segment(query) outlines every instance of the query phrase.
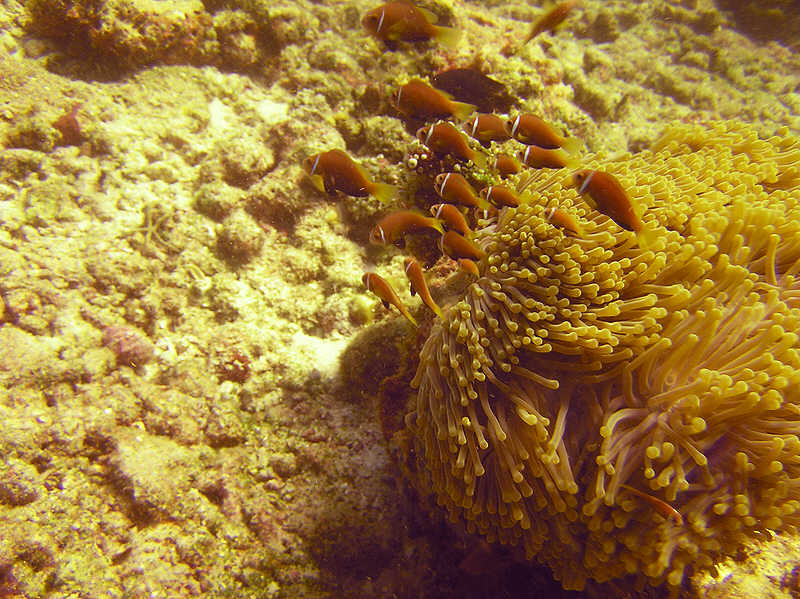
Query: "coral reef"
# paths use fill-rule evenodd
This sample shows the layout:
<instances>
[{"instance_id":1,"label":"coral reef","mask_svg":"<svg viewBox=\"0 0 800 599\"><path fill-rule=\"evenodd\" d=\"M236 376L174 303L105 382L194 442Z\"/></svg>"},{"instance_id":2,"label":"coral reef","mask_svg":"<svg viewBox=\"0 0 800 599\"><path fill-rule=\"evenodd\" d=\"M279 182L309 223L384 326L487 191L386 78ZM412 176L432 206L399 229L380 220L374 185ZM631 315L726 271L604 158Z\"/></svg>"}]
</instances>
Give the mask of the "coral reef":
<instances>
[{"instance_id":1,"label":"coral reef","mask_svg":"<svg viewBox=\"0 0 800 599\"><path fill-rule=\"evenodd\" d=\"M493 541L514 545L548 565L567 588L582 589L589 578L602 582L626 576L644 577L652 584L682 585L686 570L708 570L720 555L730 555L766 530L794 529L800 521L800 336L800 141L785 130L766 141L737 121L706 126L669 127L650 151L616 157L588 156L584 163L613 172L646 208L644 219L659 235L658 248L644 250L609 218L587 208L557 175L531 174L534 200L486 222L474 235L489 257L484 275L449 298L443 323L436 322L420 353L420 364L412 385L418 389L408 421L419 463L419 488L432 493L453 520ZM571 207L584 222L584 236L570 237L547 222L545 211L552 206Z\"/></svg>"},{"instance_id":2,"label":"coral reef","mask_svg":"<svg viewBox=\"0 0 800 599\"><path fill-rule=\"evenodd\" d=\"M399 403L376 419L375 389L389 387L404 400L413 374L404 357L420 349L406 322L393 319L361 286L362 271L374 267L396 286L407 303L402 260L393 250L368 245L369 231L388 207L369 198L332 198L319 193L302 178L302 160L331 146L345 149L375 178L421 190L400 199L403 208L422 207L433 195L404 161L416 127L400 121L390 98L399 85L467 67L504 86L495 96L491 82L457 80L454 88L487 95L493 109L534 112L584 141L592 152L649 149L667 123L737 118L752 124L765 138L783 126L800 128L800 106L796 85L800 56L775 39L750 40L715 0L585 0L558 32L541 34L511 57L500 52L541 14L540 1L427 0L421 3L463 34L456 50L429 42L388 49L365 33L359 20L380 2L288 0L6 0L0 3L0 420L0 595L106 598L135 596L467 599L516 596L532 587L548 597L587 596L562 590L547 568L512 561L509 554L445 527L439 515L425 512L386 454L384 436L404 423ZM154 354L135 368L103 344L103 330L111 325L130 331ZM435 284L453 271L444 261L427 273ZM704 596L706 579L693 580L686 597ZM454 281L432 290L437 301L460 286ZM439 256L430 238L414 248ZM791 565L771 583L791 579Z\"/></svg>"}]
</instances>

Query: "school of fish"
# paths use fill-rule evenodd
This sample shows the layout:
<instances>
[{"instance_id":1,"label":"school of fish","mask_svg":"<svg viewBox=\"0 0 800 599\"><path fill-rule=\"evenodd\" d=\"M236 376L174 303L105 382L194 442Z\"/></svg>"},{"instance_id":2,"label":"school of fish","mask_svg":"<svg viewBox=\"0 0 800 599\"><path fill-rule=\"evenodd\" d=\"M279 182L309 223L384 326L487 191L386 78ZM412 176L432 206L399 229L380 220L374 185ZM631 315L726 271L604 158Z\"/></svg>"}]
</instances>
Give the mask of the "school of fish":
<instances>
[{"instance_id":1,"label":"school of fish","mask_svg":"<svg viewBox=\"0 0 800 599\"><path fill-rule=\"evenodd\" d=\"M502 184L487 186L477 192L466 175L470 167L495 173L503 179L527 169L575 169L579 164L582 145L579 140L565 136L537 115L524 113L513 116L479 113L474 105L456 100L421 79L413 79L397 88L392 101L400 119L423 123L416 135L424 150L434 158L449 158L464 165L462 172L446 171L433 177L432 186L442 203L430 207L431 217L415 210L402 210L389 213L378 222L370 234L370 243L384 245L403 244L406 236L431 232L439 235L438 249L468 275L479 277L485 265L486 252L474 242L470 225L470 209L486 217L530 201L531 195ZM393 49L398 43L437 42L453 48L459 41L459 31L436 25L435 15L408 2L388 2L367 12L360 21L368 33ZM366 170L341 149L333 149L307 157L304 163L305 172L319 191L332 195L341 194L357 197L371 196L386 204L401 193L398 187L374 181ZM655 239L655 231L647 229L641 218L641 211L619 181L610 172L578 170L571 176L577 192L592 209L602 212L623 229L634 232L641 247L650 247ZM546 31L552 31L564 22L578 5L577 0L568 0L555 5L535 22L520 44L524 44ZM366 273L363 278L367 289L376 295L388 309L392 305L416 327L416 321L389 282L374 273ZM405 265L412 295L417 293L438 318L444 318L444 313L434 300L427 285L422 268L415 259L409 258ZM553 207L545 213L549 221L568 235L581 236L584 231L577 216L567 209ZM497 152L490 162L483 150L512 139L523 145L516 157Z\"/></svg>"}]
</instances>

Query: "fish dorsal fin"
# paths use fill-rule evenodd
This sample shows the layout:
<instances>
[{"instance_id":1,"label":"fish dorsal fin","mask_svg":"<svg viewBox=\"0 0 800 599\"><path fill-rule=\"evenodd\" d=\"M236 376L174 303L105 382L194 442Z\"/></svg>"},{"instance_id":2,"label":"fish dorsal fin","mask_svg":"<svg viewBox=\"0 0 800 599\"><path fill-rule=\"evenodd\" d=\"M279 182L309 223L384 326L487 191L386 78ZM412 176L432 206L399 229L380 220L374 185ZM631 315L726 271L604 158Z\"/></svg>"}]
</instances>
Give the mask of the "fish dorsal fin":
<instances>
[{"instance_id":1,"label":"fish dorsal fin","mask_svg":"<svg viewBox=\"0 0 800 599\"><path fill-rule=\"evenodd\" d=\"M434 24L438 22L438 18L435 14L428 10L417 6L416 8L424 17L429 23Z\"/></svg>"}]
</instances>

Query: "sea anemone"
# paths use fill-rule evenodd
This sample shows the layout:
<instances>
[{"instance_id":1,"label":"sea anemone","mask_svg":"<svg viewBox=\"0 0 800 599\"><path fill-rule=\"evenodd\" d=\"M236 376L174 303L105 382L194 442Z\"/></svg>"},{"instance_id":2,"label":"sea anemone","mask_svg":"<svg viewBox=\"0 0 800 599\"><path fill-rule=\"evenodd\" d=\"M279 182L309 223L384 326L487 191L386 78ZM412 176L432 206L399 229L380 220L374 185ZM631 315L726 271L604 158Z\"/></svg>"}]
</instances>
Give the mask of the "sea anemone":
<instances>
[{"instance_id":1,"label":"sea anemone","mask_svg":"<svg viewBox=\"0 0 800 599\"><path fill-rule=\"evenodd\" d=\"M589 156L583 164L613 173L644 207L644 222L660 236L653 249L640 249L634 235L587 206L564 181L564 173L533 175L534 200L482 224L474 239L488 254L485 271L447 301L444 320L435 322L420 354L420 364L411 386L417 390L407 422L414 441L419 487L433 495L452 520L489 540L511 545L549 566L566 589L582 589L589 578L601 582L628 576L677 588L689 568L706 569L766 530L782 531L800 524L800 277L800 143L785 130L765 141L739 123L718 123L711 126L679 125L668 129L650 151L614 157ZM547 221L546 212L556 206L578 215L586 234L571 237Z\"/></svg>"}]
</instances>

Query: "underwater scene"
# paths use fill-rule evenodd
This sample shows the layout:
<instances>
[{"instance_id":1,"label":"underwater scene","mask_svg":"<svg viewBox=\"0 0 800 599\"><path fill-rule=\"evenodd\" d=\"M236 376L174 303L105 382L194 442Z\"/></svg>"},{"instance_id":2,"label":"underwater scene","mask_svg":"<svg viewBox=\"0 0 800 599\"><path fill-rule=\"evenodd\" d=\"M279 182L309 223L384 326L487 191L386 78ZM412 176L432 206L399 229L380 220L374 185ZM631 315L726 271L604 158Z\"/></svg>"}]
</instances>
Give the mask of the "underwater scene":
<instances>
[{"instance_id":1,"label":"underwater scene","mask_svg":"<svg viewBox=\"0 0 800 599\"><path fill-rule=\"evenodd\" d=\"M527 599L800 598L800 6L796 0L419 0L2 0L0 18L0 598Z\"/></svg>"}]
</instances>

